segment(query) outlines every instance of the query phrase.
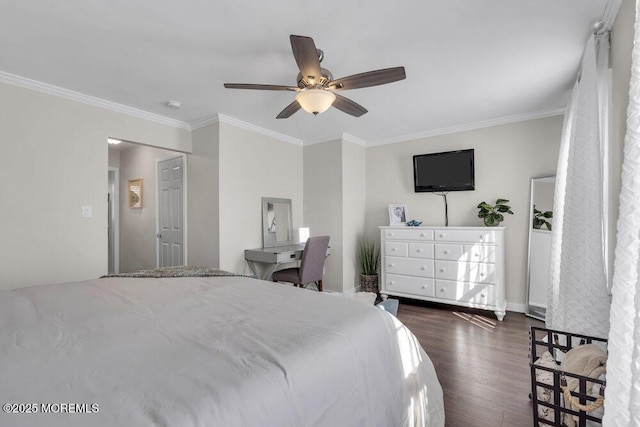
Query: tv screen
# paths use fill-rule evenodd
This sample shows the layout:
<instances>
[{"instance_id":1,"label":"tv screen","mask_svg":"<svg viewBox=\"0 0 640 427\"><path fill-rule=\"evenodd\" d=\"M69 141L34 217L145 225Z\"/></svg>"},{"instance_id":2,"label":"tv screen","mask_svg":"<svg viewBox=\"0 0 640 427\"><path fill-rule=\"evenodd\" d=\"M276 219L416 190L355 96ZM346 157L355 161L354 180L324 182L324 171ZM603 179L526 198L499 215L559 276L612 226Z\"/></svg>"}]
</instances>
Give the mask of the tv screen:
<instances>
[{"instance_id":1,"label":"tv screen","mask_svg":"<svg viewBox=\"0 0 640 427\"><path fill-rule=\"evenodd\" d=\"M475 190L474 173L474 149L416 155L413 158L415 192L439 192Z\"/></svg>"}]
</instances>

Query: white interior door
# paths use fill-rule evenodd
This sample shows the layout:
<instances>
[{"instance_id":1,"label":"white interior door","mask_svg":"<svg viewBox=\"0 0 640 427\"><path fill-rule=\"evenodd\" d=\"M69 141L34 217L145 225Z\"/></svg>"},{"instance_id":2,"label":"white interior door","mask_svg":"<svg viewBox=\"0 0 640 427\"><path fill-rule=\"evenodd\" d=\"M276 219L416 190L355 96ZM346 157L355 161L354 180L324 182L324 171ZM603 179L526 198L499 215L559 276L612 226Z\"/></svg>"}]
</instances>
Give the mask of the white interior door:
<instances>
[{"instance_id":1,"label":"white interior door","mask_svg":"<svg viewBox=\"0 0 640 427\"><path fill-rule=\"evenodd\" d=\"M158 250L158 261L159 267L164 267L184 265L184 158L180 157L159 161L157 165L158 185Z\"/></svg>"}]
</instances>

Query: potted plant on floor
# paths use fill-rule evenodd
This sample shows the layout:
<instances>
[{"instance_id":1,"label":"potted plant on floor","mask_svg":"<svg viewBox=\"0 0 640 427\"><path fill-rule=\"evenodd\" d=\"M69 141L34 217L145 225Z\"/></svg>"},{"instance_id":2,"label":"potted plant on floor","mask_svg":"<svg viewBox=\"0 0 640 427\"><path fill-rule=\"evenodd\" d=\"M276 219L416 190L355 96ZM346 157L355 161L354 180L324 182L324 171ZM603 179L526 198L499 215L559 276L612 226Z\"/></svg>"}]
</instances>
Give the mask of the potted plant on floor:
<instances>
[{"instance_id":1,"label":"potted plant on floor","mask_svg":"<svg viewBox=\"0 0 640 427\"><path fill-rule=\"evenodd\" d=\"M495 205L491 205L483 201L476 207L480 209L479 210L478 217L483 219L485 226L498 226L504 219L504 214L513 214L511 207L506 204L510 201L506 199L496 199Z\"/></svg>"},{"instance_id":2,"label":"potted plant on floor","mask_svg":"<svg viewBox=\"0 0 640 427\"><path fill-rule=\"evenodd\" d=\"M373 292L377 293L379 291L378 270L380 262L380 249L375 242L365 241L360 243L359 254L359 259L361 271L360 281L361 292Z\"/></svg>"}]
</instances>

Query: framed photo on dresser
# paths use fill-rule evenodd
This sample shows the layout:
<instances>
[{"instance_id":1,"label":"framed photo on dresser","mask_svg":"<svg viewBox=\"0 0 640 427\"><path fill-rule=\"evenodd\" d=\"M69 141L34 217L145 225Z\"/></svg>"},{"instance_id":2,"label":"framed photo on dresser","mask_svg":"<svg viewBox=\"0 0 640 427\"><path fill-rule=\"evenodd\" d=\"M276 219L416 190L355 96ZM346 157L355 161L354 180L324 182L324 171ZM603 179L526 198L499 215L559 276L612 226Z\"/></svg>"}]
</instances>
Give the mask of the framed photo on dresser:
<instances>
[{"instance_id":1,"label":"framed photo on dresser","mask_svg":"<svg viewBox=\"0 0 640 427\"><path fill-rule=\"evenodd\" d=\"M406 204L389 204L389 221L391 226L399 226L406 225L408 213L407 212L407 208Z\"/></svg>"}]
</instances>

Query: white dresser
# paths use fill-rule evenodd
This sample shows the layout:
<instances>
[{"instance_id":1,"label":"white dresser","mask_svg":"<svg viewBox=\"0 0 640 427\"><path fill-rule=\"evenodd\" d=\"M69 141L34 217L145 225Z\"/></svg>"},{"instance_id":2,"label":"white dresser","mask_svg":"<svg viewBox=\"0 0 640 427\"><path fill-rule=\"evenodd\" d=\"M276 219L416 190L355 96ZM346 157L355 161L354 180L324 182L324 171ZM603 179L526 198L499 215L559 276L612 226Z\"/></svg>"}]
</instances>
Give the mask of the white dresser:
<instances>
[{"instance_id":1,"label":"white dresser","mask_svg":"<svg viewBox=\"0 0 640 427\"><path fill-rule=\"evenodd\" d=\"M500 321L504 318L506 306L504 271L504 227L380 227L382 256L381 269L381 294L392 295L450 304L493 310Z\"/></svg>"}]
</instances>

